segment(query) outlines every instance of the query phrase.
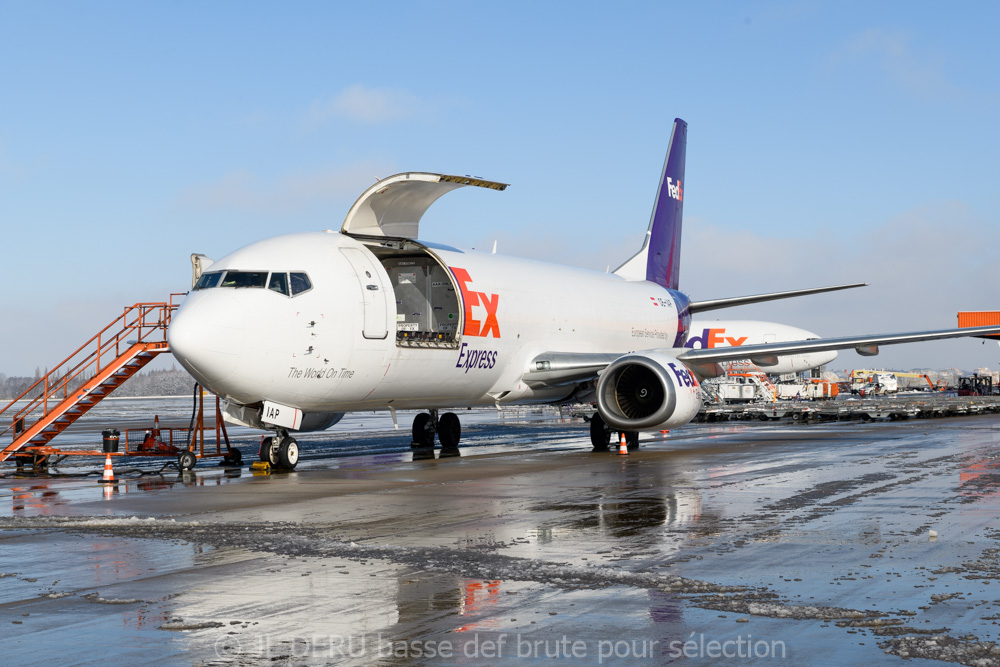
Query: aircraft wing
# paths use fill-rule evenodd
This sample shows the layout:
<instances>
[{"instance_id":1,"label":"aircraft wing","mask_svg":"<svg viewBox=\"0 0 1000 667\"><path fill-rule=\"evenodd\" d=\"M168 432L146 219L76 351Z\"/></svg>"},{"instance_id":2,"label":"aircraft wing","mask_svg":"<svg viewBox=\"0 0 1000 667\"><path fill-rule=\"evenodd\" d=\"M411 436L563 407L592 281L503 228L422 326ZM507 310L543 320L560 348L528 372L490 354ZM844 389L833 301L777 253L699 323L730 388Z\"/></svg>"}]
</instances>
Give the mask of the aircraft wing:
<instances>
[{"instance_id":1,"label":"aircraft wing","mask_svg":"<svg viewBox=\"0 0 1000 667\"><path fill-rule=\"evenodd\" d=\"M776 364L780 356L853 348L863 356L877 356L880 345L907 343L963 337L982 337L1000 334L1000 325L931 331L815 339L798 341L701 349L665 349L661 351L671 354L704 377L718 376L722 373L717 364L746 359L763 368ZM567 386L599 378L605 367L623 355L615 353L582 353L549 352L536 355L521 379L532 388Z\"/></svg>"},{"instance_id":2,"label":"aircraft wing","mask_svg":"<svg viewBox=\"0 0 1000 667\"><path fill-rule=\"evenodd\" d=\"M867 282L834 286L813 288L728 298L698 301L692 301L689 307L692 314L712 310L756 303L773 300L802 296L867 286Z\"/></svg>"},{"instance_id":3,"label":"aircraft wing","mask_svg":"<svg viewBox=\"0 0 1000 667\"><path fill-rule=\"evenodd\" d=\"M977 327L905 333L815 339L810 340L703 349L688 349L677 355L677 359L687 364L695 366L722 363L743 359L749 359L758 366L764 367L776 364L778 356L854 348L862 356L873 356L878 354L880 345L908 343L962 337L983 337L987 335L1000 333L1000 326Z\"/></svg>"}]
</instances>

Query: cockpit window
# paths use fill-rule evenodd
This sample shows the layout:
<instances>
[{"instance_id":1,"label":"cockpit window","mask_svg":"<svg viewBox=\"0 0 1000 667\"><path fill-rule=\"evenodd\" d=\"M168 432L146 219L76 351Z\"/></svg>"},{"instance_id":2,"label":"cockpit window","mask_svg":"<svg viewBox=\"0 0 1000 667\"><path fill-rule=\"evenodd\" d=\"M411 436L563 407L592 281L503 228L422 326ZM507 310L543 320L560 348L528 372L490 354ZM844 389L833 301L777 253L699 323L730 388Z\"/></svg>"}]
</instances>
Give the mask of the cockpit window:
<instances>
[{"instance_id":1,"label":"cockpit window","mask_svg":"<svg viewBox=\"0 0 1000 667\"><path fill-rule=\"evenodd\" d=\"M306 291L310 290L312 286L308 276L304 273L290 273L290 279L291 295L295 296Z\"/></svg>"},{"instance_id":2,"label":"cockpit window","mask_svg":"<svg viewBox=\"0 0 1000 667\"><path fill-rule=\"evenodd\" d=\"M216 287L219 283L223 273L222 271L217 271L215 272L203 273L193 288L195 290L207 289Z\"/></svg>"},{"instance_id":3,"label":"cockpit window","mask_svg":"<svg viewBox=\"0 0 1000 667\"><path fill-rule=\"evenodd\" d=\"M269 273L265 271L229 271L204 272L192 289L199 290L219 287L238 288L265 288L286 296L295 296L311 289L312 285L308 275L304 273Z\"/></svg>"},{"instance_id":4,"label":"cockpit window","mask_svg":"<svg viewBox=\"0 0 1000 667\"><path fill-rule=\"evenodd\" d=\"M287 296L289 295L288 282L287 274L283 273L271 273L268 285L268 289L272 290Z\"/></svg>"},{"instance_id":5,"label":"cockpit window","mask_svg":"<svg viewBox=\"0 0 1000 667\"><path fill-rule=\"evenodd\" d=\"M264 288L267 281L268 272L242 271L227 271L221 285L222 287L243 288Z\"/></svg>"}]
</instances>

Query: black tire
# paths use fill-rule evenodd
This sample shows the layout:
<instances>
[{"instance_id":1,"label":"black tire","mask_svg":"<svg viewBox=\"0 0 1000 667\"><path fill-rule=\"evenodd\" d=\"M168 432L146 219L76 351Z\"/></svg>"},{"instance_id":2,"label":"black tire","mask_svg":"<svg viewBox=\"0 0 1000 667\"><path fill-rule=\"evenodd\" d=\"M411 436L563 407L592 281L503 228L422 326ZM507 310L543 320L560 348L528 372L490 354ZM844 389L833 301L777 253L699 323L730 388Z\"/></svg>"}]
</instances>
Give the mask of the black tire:
<instances>
[{"instance_id":1,"label":"black tire","mask_svg":"<svg viewBox=\"0 0 1000 667\"><path fill-rule=\"evenodd\" d=\"M442 450L457 450L459 442L461 438L461 427L460 420L456 414L449 412L445 412L439 419L437 429L438 438L441 444Z\"/></svg>"},{"instance_id":2,"label":"black tire","mask_svg":"<svg viewBox=\"0 0 1000 667\"><path fill-rule=\"evenodd\" d=\"M267 463L273 467L276 467L278 463L278 455L274 450L272 437L267 437L262 439L259 451L259 457L261 461Z\"/></svg>"},{"instance_id":3,"label":"black tire","mask_svg":"<svg viewBox=\"0 0 1000 667\"><path fill-rule=\"evenodd\" d=\"M231 449L229 454L226 455L223 460L225 464L230 465L239 466L242 462L242 452L238 449Z\"/></svg>"},{"instance_id":4,"label":"black tire","mask_svg":"<svg viewBox=\"0 0 1000 667\"><path fill-rule=\"evenodd\" d=\"M288 437L283 439L279 447L278 456L279 466L283 469L290 470L294 470L299 460L299 448L296 440L292 438Z\"/></svg>"},{"instance_id":5,"label":"black tire","mask_svg":"<svg viewBox=\"0 0 1000 667\"><path fill-rule=\"evenodd\" d=\"M428 413L419 413L414 419L412 429L412 437L415 448L433 448L434 444L434 434L431 423L431 415Z\"/></svg>"},{"instance_id":6,"label":"black tire","mask_svg":"<svg viewBox=\"0 0 1000 667\"><path fill-rule=\"evenodd\" d=\"M594 452L607 452L610 448L611 430L599 413L595 412L590 421L590 437Z\"/></svg>"},{"instance_id":7,"label":"black tire","mask_svg":"<svg viewBox=\"0 0 1000 667\"><path fill-rule=\"evenodd\" d=\"M183 451L178 456L178 464L181 470L190 470L194 468L197 462L197 458L192 451Z\"/></svg>"},{"instance_id":8,"label":"black tire","mask_svg":"<svg viewBox=\"0 0 1000 667\"><path fill-rule=\"evenodd\" d=\"M625 432L626 440L627 450L634 451L639 449L639 432Z\"/></svg>"}]
</instances>

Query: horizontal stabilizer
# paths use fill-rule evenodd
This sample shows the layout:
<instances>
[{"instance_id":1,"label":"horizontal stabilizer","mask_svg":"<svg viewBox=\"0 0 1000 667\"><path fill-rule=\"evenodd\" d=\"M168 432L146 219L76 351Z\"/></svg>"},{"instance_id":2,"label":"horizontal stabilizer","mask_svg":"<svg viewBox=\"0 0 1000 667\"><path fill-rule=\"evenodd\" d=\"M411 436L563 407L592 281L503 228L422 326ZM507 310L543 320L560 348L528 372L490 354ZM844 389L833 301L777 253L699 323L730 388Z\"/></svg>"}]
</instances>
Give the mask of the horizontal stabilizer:
<instances>
[{"instance_id":1,"label":"horizontal stabilizer","mask_svg":"<svg viewBox=\"0 0 1000 667\"><path fill-rule=\"evenodd\" d=\"M782 299L867 286L867 282L834 286L805 289L729 298L691 302L689 311L693 314L700 312Z\"/></svg>"}]
</instances>

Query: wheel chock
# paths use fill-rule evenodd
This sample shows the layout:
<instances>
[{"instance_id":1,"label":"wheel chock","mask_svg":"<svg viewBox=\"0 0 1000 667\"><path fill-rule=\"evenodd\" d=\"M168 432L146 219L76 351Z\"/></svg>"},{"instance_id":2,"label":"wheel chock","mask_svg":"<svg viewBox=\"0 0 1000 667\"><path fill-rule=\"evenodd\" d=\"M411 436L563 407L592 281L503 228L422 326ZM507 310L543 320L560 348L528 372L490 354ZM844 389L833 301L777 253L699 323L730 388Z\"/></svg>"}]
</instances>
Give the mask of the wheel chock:
<instances>
[{"instance_id":1,"label":"wheel chock","mask_svg":"<svg viewBox=\"0 0 1000 667\"><path fill-rule=\"evenodd\" d=\"M262 461L258 461L251 464L250 469L252 473L257 474L269 474L272 472L272 468L269 462Z\"/></svg>"}]
</instances>

